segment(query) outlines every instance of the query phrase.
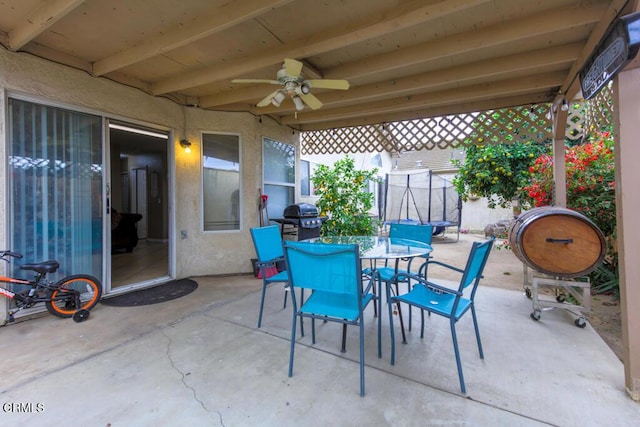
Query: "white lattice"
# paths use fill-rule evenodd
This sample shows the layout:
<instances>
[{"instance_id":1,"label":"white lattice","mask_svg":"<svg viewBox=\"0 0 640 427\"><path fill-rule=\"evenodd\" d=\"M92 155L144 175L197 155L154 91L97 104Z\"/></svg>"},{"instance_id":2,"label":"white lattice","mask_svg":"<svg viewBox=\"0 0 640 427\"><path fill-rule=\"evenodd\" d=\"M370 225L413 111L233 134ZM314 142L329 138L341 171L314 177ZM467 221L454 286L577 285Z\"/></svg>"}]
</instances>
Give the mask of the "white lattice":
<instances>
[{"instance_id":1,"label":"white lattice","mask_svg":"<svg viewBox=\"0 0 640 427\"><path fill-rule=\"evenodd\" d=\"M549 113L550 104L540 104L533 106L524 106L480 112L362 126L303 132L301 136L302 154L364 153L381 152L400 152L441 148L454 148L471 144L488 144L534 141L539 142L551 139L551 123ZM607 87L589 102L572 102L568 114L566 136L569 140L576 141L582 139L586 130L602 129L612 125L611 112L613 108L611 88Z\"/></svg>"}]
</instances>

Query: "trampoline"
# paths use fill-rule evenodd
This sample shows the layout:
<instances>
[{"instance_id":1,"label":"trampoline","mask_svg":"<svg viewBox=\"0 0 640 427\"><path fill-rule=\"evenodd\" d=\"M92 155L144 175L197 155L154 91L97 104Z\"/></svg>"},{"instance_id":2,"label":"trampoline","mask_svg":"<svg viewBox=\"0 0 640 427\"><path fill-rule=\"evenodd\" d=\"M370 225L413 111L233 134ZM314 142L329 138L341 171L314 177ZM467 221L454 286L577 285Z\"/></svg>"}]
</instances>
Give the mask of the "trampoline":
<instances>
[{"instance_id":1,"label":"trampoline","mask_svg":"<svg viewBox=\"0 0 640 427\"><path fill-rule=\"evenodd\" d=\"M459 240L462 206L462 202L451 181L427 169L409 171L392 171L386 175L384 191L383 220L385 224L400 223L432 225L434 229L434 235L443 235L448 227L457 227L457 234L455 242Z\"/></svg>"}]
</instances>

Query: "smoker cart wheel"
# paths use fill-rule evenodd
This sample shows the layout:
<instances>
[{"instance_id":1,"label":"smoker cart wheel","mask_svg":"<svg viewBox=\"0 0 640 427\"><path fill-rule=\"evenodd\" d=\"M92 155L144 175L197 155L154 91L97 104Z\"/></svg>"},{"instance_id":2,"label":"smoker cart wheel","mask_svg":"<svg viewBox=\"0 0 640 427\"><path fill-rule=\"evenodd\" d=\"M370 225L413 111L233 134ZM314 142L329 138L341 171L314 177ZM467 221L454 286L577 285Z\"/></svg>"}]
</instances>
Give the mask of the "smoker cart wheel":
<instances>
[{"instance_id":1,"label":"smoker cart wheel","mask_svg":"<svg viewBox=\"0 0 640 427\"><path fill-rule=\"evenodd\" d=\"M538 321L540 320L541 316L541 311L538 309L537 309L533 311L530 316L533 320Z\"/></svg>"},{"instance_id":2,"label":"smoker cart wheel","mask_svg":"<svg viewBox=\"0 0 640 427\"><path fill-rule=\"evenodd\" d=\"M574 323L576 327L581 328L585 328L586 324L586 319L583 317L579 317L581 318L577 318Z\"/></svg>"}]
</instances>

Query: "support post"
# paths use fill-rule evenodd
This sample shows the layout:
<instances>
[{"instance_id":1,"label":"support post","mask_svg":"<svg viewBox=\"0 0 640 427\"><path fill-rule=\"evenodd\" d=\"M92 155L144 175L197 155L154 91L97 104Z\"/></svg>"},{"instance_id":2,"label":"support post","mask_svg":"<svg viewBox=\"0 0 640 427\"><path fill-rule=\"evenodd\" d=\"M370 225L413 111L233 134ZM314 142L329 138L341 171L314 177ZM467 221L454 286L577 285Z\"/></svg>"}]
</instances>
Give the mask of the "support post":
<instances>
[{"instance_id":1,"label":"support post","mask_svg":"<svg viewBox=\"0 0 640 427\"><path fill-rule=\"evenodd\" d=\"M626 390L633 400L640 401L640 336L637 332L640 325L640 312L636 304L640 299L640 288L638 280L640 276L640 265L636 256L640 251L640 228L637 223L637 216L640 209L640 192L636 190L640 178L640 169L637 162L640 157L640 145L637 137L640 133L640 99L637 95L640 84L640 67L621 72L614 80L613 93L614 98L615 150L617 232L618 237L617 244L619 259L620 295L622 334L622 345Z\"/></svg>"}]
</instances>

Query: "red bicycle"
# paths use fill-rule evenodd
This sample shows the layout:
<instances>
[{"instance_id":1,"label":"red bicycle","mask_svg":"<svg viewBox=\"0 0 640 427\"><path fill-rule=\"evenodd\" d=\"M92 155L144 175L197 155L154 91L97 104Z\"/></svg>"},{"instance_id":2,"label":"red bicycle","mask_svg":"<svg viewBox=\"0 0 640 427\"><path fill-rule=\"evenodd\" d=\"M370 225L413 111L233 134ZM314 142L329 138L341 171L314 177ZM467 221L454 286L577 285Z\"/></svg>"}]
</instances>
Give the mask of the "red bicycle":
<instances>
[{"instance_id":1,"label":"red bicycle","mask_svg":"<svg viewBox=\"0 0 640 427\"><path fill-rule=\"evenodd\" d=\"M35 276L33 280L27 280L10 277L0 277L0 284L13 284L30 286L22 291L14 292L0 285L0 295L14 300L16 308L9 311L7 321L13 323L15 314L23 309L32 307L39 303L44 302L49 313L62 318L72 318L76 322L81 322L89 319L90 311L98 302L102 295L102 286L99 280L89 275L74 275L68 276L56 282L47 279L47 274L56 272L60 265L56 260L21 265L19 269L34 272ZM23 258L22 254L6 250L0 252L0 259L10 263L8 257Z\"/></svg>"}]
</instances>

